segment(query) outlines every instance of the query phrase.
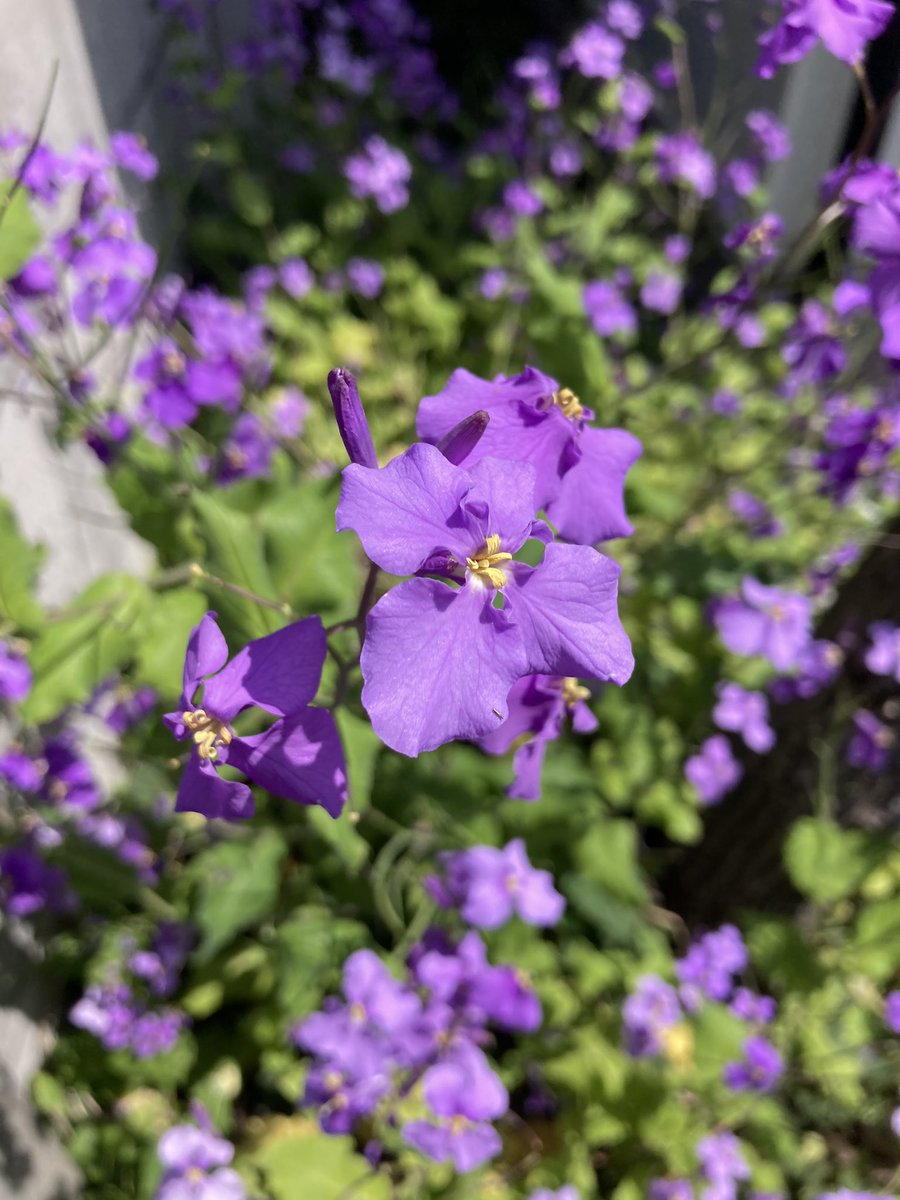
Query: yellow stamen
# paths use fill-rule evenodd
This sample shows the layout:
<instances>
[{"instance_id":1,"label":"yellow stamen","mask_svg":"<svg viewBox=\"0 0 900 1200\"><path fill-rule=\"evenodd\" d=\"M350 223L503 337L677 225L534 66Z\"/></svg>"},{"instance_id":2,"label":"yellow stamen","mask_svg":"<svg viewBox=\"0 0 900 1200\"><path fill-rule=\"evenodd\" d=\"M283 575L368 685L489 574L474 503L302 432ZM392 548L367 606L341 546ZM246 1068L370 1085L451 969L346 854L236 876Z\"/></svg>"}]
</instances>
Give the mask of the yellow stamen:
<instances>
[{"instance_id":1,"label":"yellow stamen","mask_svg":"<svg viewBox=\"0 0 900 1200\"><path fill-rule=\"evenodd\" d=\"M200 1168L196 1166L192 1166L187 1169L185 1177L189 1182L200 1182L206 1178L206 1173Z\"/></svg>"},{"instance_id":2,"label":"yellow stamen","mask_svg":"<svg viewBox=\"0 0 900 1200\"><path fill-rule=\"evenodd\" d=\"M457 1114L456 1116L452 1117L449 1124L450 1131L452 1135L458 1135L466 1129L468 1123L466 1118Z\"/></svg>"},{"instance_id":3,"label":"yellow stamen","mask_svg":"<svg viewBox=\"0 0 900 1200\"><path fill-rule=\"evenodd\" d=\"M344 1081L341 1072L331 1070L325 1073L322 1080L325 1087L328 1091L336 1092L340 1089Z\"/></svg>"},{"instance_id":4,"label":"yellow stamen","mask_svg":"<svg viewBox=\"0 0 900 1200\"><path fill-rule=\"evenodd\" d=\"M208 761L213 761L217 758L219 745L229 746L233 736L226 723L208 714L202 708L182 713L182 721L191 732L201 758Z\"/></svg>"},{"instance_id":5,"label":"yellow stamen","mask_svg":"<svg viewBox=\"0 0 900 1200\"><path fill-rule=\"evenodd\" d=\"M566 418L573 421L580 419L584 411L583 407L577 395L568 388L563 388L551 394L553 403L558 406Z\"/></svg>"},{"instance_id":6,"label":"yellow stamen","mask_svg":"<svg viewBox=\"0 0 900 1200\"><path fill-rule=\"evenodd\" d=\"M357 1024L364 1024L367 1019L366 1008L359 1002L354 1002L350 1007L350 1016L352 1021Z\"/></svg>"},{"instance_id":7,"label":"yellow stamen","mask_svg":"<svg viewBox=\"0 0 900 1200\"><path fill-rule=\"evenodd\" d=\"M572 708L580 701L584 701L590 698L590 689L578 683L577 677L564 677L562 681L561 688L562 697L567 707Z\"/></svg>"},{"instance_id":8,"label":"yellow stamen","mask_svg":"<svg viewBox=\"0 0 900 1200\"><path fill-rule=\"evenodd\" d=\"M182 374L185 368L185 362L183 356L176 350L170 350L163 355L163 364L167 373L172 376L176 376Z\"/></svg>"},{"instance_id":9,"label":"yellow stamen","mask_svg":"<svg viewBox=\"0 0 900 1200\"><path fill-rule=\"evenodd\" d=\"M474 557L467 557L466 563L470 572L477 577L486 581L495 589L503 588L507 582L505 572L495 565L500 562L512 560L512 554L500 551L500 536L492 533L486 540L483 546L475 553Z\"/></svg>"}]
</instances>

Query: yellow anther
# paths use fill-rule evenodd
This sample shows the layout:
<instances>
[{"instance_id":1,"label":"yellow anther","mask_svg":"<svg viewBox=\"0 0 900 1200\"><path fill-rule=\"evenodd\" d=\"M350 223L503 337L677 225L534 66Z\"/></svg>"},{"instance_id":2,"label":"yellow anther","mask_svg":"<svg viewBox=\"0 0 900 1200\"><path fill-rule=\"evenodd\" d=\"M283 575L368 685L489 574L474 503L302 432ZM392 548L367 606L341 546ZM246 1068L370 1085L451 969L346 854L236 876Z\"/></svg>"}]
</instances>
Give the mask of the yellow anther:
<instances>
[{"instance_id":1,"label":"yellow anther","mask_svg":"<svg viewBox=\"0 0 900 1200\"><path fill-rule=\"evenodd\" d=\"M680 1070L685 1071L692 1069L694 1065L694 1036L691 1027L684 1023L680 1023L660 1032L660 1038L664 1055L671 1064Z\"/></svg>"},{"instance_id":2,"label":"yellow anther","mask_svg":"<svg viewBox=\"0 0 900 1200\"><path fill-rule=\"evenodd\" d=\"M569 388L563 388L551 394L553 403L558 406L566 418L573 421L580 419L584 411L579 399Z\"/></svg>"},{"instance_id":3,"label":"yellow anther","mask_svg":"<svg viewBox=\"0 0 900 1200\"><path fill-rule=\"evenodd\" d=\"M350 1019L356 1024L364 1024L367 1019L367 1014L364 1005L359 1002L354 1002L350 1007Z\"/></svg>"},{"instance_id":4,"label":"yellow anther","mask_svg":"<svg viewBox=\"0 0 900 1200\"><path fill-rule=\"evenodd\" d=\"M201 758L208 761L214 761L218 757L218 745L226 746L231 743L233 736L226 723L208 714L202 708L182 713L182 721L191 732Z\"/></svg>"},{"instance_id":5,"label":"yellow anther","mask_svg":"<svg viewBox=\"0 0 900 1200\"><path fill-rule=\"evenodd\" d=\"M337 1071L331 1070L324 1073L322 1081L326 1089L331 1092L336 1092L340 1089L344 1082L342 1074Z\"/></svg>"},{"instance_id":6,"label":"yellow anther","mask_svg":"<svg viewBox=\"0 0 900 1200\"><path fill-rule=\"evenodd\" d=\"M500 538L498 534L491 534L473 557L468 557L466 561L469 571L474 575L486 581L495 589L503 588L507 582L506 573L495 564L511 560L513 555L499 550Z\"/></svg>"},{"instance_id":7,"label":"yellow anther","mask_svg":"<svg viewBox=\"0 0 900 1200\"><path fill-rule=\"evenodd\" d=\"M464 1116L456 1115L451 1118L449 1125L451 1134L458 1135L466 1129L468 1124L467 1120Z\"/></svg>"},{"instance_id":8,"label":"yellow anther","mask_svg":"<svg viewBox=\"0 0 900 1200\"><path fill-rule=\"evenodd\" d=\"M518 879L515 874L511 873L505 877L505 888L510 894L514 894L518 891L519 883Z\"/></svg>"},{"instance_id":9,"label":"yellow anther","mask_svg":"<svg viewBox=\"0 0 900 1200\"><path fill-rule=\"evenodd\" d=\"M169 375L174 376L182 374L185 368L185 360L179 351L173 349L166 352L163 357L163 364L166 371Z\"/></svg>"},{"instance_id":10,"label":"yellow anther","mask_svg":"<svg viewBox=\"0 0 900 1200\"><path fill-rule=\"evenodd\" d=\"M590 689L579 683L576 677L563 677L561 685L561 692L563 700L567 707L572 708L580 701L584 701L590 698Z\"/></svg>"}]
</instances>

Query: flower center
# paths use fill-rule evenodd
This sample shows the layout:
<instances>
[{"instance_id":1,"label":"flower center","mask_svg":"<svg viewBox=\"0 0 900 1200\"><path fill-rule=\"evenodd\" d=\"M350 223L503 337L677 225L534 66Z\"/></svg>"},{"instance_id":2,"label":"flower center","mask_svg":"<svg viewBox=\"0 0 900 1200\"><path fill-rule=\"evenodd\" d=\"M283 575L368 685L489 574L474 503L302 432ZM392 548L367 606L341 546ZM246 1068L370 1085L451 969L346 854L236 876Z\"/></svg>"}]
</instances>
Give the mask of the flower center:
<instances>
[{"instance_id":1,"label":"flower center","mask_svg":"<svg viewBox=\"0 0 900 1200\"><path fill-rule=\"evenodd\" d=\"M468 1120L463 1116L457 1115L452 1117L449 1123L449 1128L452 1136L458 1136L468 1127Z\"/></svg>"},{"instance_id":2,"label":"flower center","mask_svg":"<svg viewBox=\"0 0 900 1200\"><path fill-rule=\"evenodd\" d=\"M185 1173L185 1178L191 1182L199 1182L206 1179L206 1173L199 1166L190 1166Z\"/></svg>"},{"instance_id":3,"label":"flower center","mask_svg":"<svg viewBox=\"0 0 900 1200\"><path fill-rule=\"evenodd\" d=\"M513 559L510 553L500 551L500 537L496 534L490 534L483 545L472 557L467 557L466 562L469 572L473 575L486 582L495 589L503 588L507 582L506 573L495 564Z\"/></svg>"},{"instance_id":4,"label":"flower center","mask_svg":"<svg viewBox=\"0 0 900 1200\"><path fill-rule=\"evenodd\" d=\"M552 394L552 400L566 418L572 421L580 419L584 411L583 407L579 399L570 388L562 388Z\"/></svg>"},{"instance_id":5,"label":"flower center","mask_svg":"<svg viewBox=\"0 0 900 1200\"><path fill-rule=\"evenodd\" d=\"M356 1024L361 1025L366 1023L367 1017L365 1006L361 1003L357 1001L352 1003L349 1009L351 1021Z\"/></svg>"},{"instance_id":6,"label":"flower center","mask_svg":"<svg viewBox=\"0 0 900 1200\"><path fill-rule=\"evenodd\" d=\"M325 1087L329 1092L338 1092L342 1086L344 1081L341 1073L335 1070L325 1071L322 1081Z\"/></svg>"},{"instance_id":7,"label":"flower center","mask_svg":"<svg viewBox=\"0 0 900 1200\"><path fill-rule=\"evenodd\" d=\"M216 761L219 745L227 746L231 743L233 736L226 723L207 713L202 708L182 713L182 721L191 732L201 758L208 761Z\"/></svg>"},{"instance_id":8,"label":"flower center","mask_svg":"<svg viewBox=\"0 0 900 1200\"><path fill-rule=\"evenodd\" d=\"M577 677L563 677L561 685L561 692L563 700L567 707L574 708L577 703L589 699L590 695L590 689L578 683Z\"/></svg>"}]
</instances>

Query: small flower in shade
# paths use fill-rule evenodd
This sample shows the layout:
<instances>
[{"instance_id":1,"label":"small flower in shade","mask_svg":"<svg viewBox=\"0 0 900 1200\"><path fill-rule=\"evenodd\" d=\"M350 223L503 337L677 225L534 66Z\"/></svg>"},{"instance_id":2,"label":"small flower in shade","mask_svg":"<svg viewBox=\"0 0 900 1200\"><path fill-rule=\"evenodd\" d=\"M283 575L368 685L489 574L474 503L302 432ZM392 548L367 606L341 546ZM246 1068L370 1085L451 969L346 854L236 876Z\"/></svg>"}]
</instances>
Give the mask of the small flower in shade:
<instances>
[{"instance_id":1,"label":"small flower in shade","mask_svg":"<svg viewBox=\"0 0 900 1200\"><path fill-rule=\"evenodd\" d=\"M61 913L70 912L78 907L78 898L70 887L67 875L62 868L49 865L27 844L6 847L0 854L0 903L7 914L16 917L25 917L44 910Z\"/></svg>"},{"instance_id":2,"label":"small flower in shade","mask_svg":"<svg viewBox=\"0 0 900 1200\"><path fill-rule=\"evenodd\" d=\"M242 1179L229 1165L234 1155L234 1148L230 1142L214 1133L207 1121L204 1128L188 1124L176 1126L165 1132L160 1139L157 1148L158 1157L163 1169L163 1177L153 1200L246 1200L246 1191Z\"/></svg>"},{"instance_id":3,"label":"small flower in shade","mask_svg":"<svg viewBox=\"0 0 900 1200\"><path fill-rule=\"evenodd\" d=\"M344 472L336 528L356 530L370 559L392 575L439 575L444 579L414 578L390 590L369 613L361 664L365 685L361 697L377 734L393 749L411 756L458 738L475 740L497 727L508 715L507 695L516 680L529 673L576 675L621 683L629 677L634 660L615 610L618 566L586 546L547 545L541 565L533 568L513 561L513 554L531 537L547 538L549 530L534 520L534 471L529 463L483 459L467 470L450 463L436 447L417 443L378 472L352 463ZM504 609L494 606L497 593L503 592Z\"/></svg>"},{"instance_id":4,"label":"small flower in shade","mask_svg":"<svg viewBox=\"0 0 900 1200\"><path fill-rule=\"evenodd\" d=\"M890 1030L895 1033L900 1034L900 991L892 991L885 996L884 1015L885 1023Z\"/></svg>"},{"instance_id":5,"label":"small flower in shade","mask_svg":"<svg viewBox=\"0 0 900 1200\"><path fill-rule=\"evenodd\" d=\"M702 146L696 137L689 132L661 137L657 146L656 157L660 178L665 182L678 184L691 190L701 199L710 199L715 192L716 182L715 160Z\"/></svg>"},{"instance_id":6,"label":"small flower in shade","mask_svg":"<svg viewBox=\"0 0 900 1200\"><path fill-rule=\"evenodd\" d=\"M890 676L900 683L900 628L888 622L879 622L871 624L868 631L871 644L865 655L865 666L875 674Z\"/></svg>"},{"instance_id":7,"label":"small flower in shade","mask_svg":"<svg viewBox=\"0 0 900 1200\"><path fill-rule=\"evenodd\" d=\"M165 722L179 740L193 740L194 751L179 783L176 811L198 811L209 817L243 818L253 814L252 793L246 784L222 778L216 770L221 763L237 768L253 782L277 795L306 804L319 804L336 818L346 798L346 767L334 719L328 711L308 706L318 689L325 653L325 637L319 617L305 619L247 645L228 663L228 647L212 612L208 613L189 636L185 660L180 710L166 715ZM279 718L265 732L247 737L236 735L230 726L237 715L254 706ZM202 686L202 699L198 704L194 696Z\"/></svg>"},{"instance_id":8,"label":"small flower in shade","mask_svg":"<svg viewBox=\"0 0 900 1200\"><path fill-rule=\"evenodd\" d=\"M723 1077L725 1084L733 1091L751 1091L765 1093L772 1091L783 1073L784 1067L782 1057L775 1047L765 1038L758 1036L751 1036L745 1040L743 1048L744 1061L728 1063L724 1068Z\"/></svg>"},{"instance_id":9,"label":"small flower in shade","mask_svg":"<svg viewBox=\"0 0 900 1200\"><path fill-rule=\"evenodd\" d=\"M530 185L523 181L512 181L504 187L503 197L506 207L519 216L535 216L543 210L543 202L540 197Z\"/></svg>"},{"instance_id":10,"label":"small flower in shade","mask_svg":"<svg viewBox=\"0 0 900 1200\"><path fill-rule=\"evenodd\" d=\"M440 1122L414 1121L403 1126L402 1134L407 1143L437 1162L452 1161L457 1171L467 1173L496 1156L502 1147L500 1137L489 1121L503 1115L508 1107L508 1095L504 1086L491 1069L483 1053L473 1045L461 1045L452 1059L430 1068L423 1078L423 1091L426 1102Z\"/></svg>"},{"instance_id":11,"label":"small flower in shade","mask_svg":"<svg viewBox=\"0 0 900 1200\"><path fill-rule=\"evenodd\" d=\"M575 35L567 48L561 56L562 65L573 68L586 78L615 79L621 74L625 45L621 38L598 22L592 21L583 26Z\"/></svg>"},{"instance_id":12,"label":"small flower in shade","mask_svg":"<svg viewBox=\"0 0 900 1200\"><path fill-rule=\"evenodd\" d=\"M445 878L429 880L431 894L445 907L458 907L464 920L479 928L496 928L510 919L515 911L526 923L537 926L553 926L562 918L566 900L556 891L550 872L531 867L522 839L514 839L502 850L481 845L465 851L440 854Z\"/></svg>"},{"instance_id":13,"label":"small flower in shade","mask_svg":"<svg viewBox=\"0 0 900 1200\"><path fill-rule=\"evenodd\" d=\"M713 711L713 720L720 729L739 733L748 747L758 753L767 753L775 743L775 735L768 723L768 701L762 693L746 691L736 683L724 682L717 686L718 701Z\"/></svg>"},{"instance_id":14,"label":"small flower in shade","mask_svg":"<svg viewBox=\"0 0 900 1200\"><path fill-rule=\"evenodd\" d=\"M574 1186L566 1185L555 1190L545 1188L540 1188L531 1193L527 1200L580 1200L580 1193Z\"/></svg>"},{"instance_id":15,"label":"small flower in shade","mask_svg":"<svg viewBox=\"0 0 900 1200\"><path fill-rule=\"evenodd\" d=\"M900 1107L896 1107L893 1111L890 1122L890 1126L893 1133L900 1139Z\"/></svg>"},{"instance_id":16,"label":"small flower in shade","mask_svg":"<svg viewBox=\"0 0 900 1200\"><path fill-rule=\"evenodd\" d=\"M633 531L624 507L624 486L627 473L642 452L640 442L625 430L594 428L593 415L570 390L530 366L517 376L483 380L462 369L454 372L441 392L422 399L417 416L417 432L427 441L436 443L463 419L479 409L489 413L490 422L474 453L463 463L468 470L485 458L506 459L532 464L536 473L534 499L536 510L543 508L563 539L586 544L628 535Z\"/></svg>"},{"instance_id":17,"label":"small flower in shade","mask_svg":"<svg viewBox=\"0 0 900 1200\"><path fill-rule=\"evenodd\" d=\"M127 132L116 132L110 136L110 144L115 164L143 181L152 180L158 174L159 164L155 156L148 150L146 140L138 134Z\"/></svg>"},{"instance_id":18,"label":"small flower in shade","mask_svg":"<svg viewBox=\"0 0 900 1200\"><path fill-rule=\"evenodd\" d=\"M734 758L729 740L722 735L714 735L702 744L698 753L687 760L684 769L685 776L695 789L702 805L711 806L720 802L724 796L734 788L744 775L742 765Z\"/></svg>"},{"instance_id":19,"label":"small flower in shade","mask_svg":"<svg viewBox=\"0 0 900 1200\"><path fill-rule=\"evenodd\" d=\"M682 1002L692 1011L696 1010L704 997L715 1002L726 1001L732 994L735 976L746 968L748 961L747 949L737 928L727 924L706 934L693 943L684 957L677 961L676 969L681 985Z\"/></svg>"},{"instance_id":20,"label":"small flower in shade","mask_svg":"<svg viewBox=\"0 0 900 1200\"><path fill-rule=\"evenodd\" d=\"M506 292L509 282L509 274L505 269L498 267L493 267L486 270L482 275L478 284L479 293L485 300L496 300Z\"/></svg>"},{"instance_id":21,"label":"small flower in shade","mask_svg":"<svg viewBox=\"0 0 900 1200\"><path fill-rule=\"evenodd\" d=\"M860 709L853 716L853 732L847 747L846 756L848 764L858 768L879 772L884 770L890 760L895 742L895 736L892 730L868 710Z\"/></svg>"},{"instance_id":22,"label":"small flower in shade","mask_svg":"<svg viewBox=\"0 0 900 1200\"><path fill-rule=\"evenodd\" d=\"M644 28L645 18L640 6L631 0L610 0L606 7L605 18L608 26L628 39L633 40L640 36Z\"/></svg>"},{"instance_id":23,"label":"small flower in shade","mask_svg":"<svg viewBox=\"0 0 900 1200\"><path fill-rule=\"evenodd\" d=\"M479 740L481 748L491 754L505 754L514 743L519 743L513 757L514 780L506 793L512 798L532 801L540 798L542 765L546 747L561 735L566 717L571 716L573 728L580 733L592 733L598 726L597 719L586 703L591 693L575 679L531 675L517 681L508 695L509 717L498 729Z\"/></svg>"},{"instance_id":24,"label":"small flower in shade","mask_svg":"<svg viewBox=\"0 0 900 1200\"><path fill-rule=\"evenodd\" d=\"M696 1152L703 1174L716 1187L708 1192L716 1196L735 1195L733 1191L726 1192L723 1188L750 1177L750 1169L743 1155L739 1139L728 1130L708 1135L698 1142Z\"/></svg>"},{"instance_id":25,"label":"small flower in shade","mask_svg":"<svg viewBox=\"0 0 900 1200\"><path fill-rule=\"evenodd\" d=\"M26 659L7 643L0 640L0 700L21 701L27 696L31 688L32 674Z\"/></svg>"},{"instance_id":26,"label":"small flower in shade","mask_svg":"<svg viewBox=\"0 0 900 1200\"><path fill-rule=\"evenodd\" d=\"M596 333L602 337L610 337L617 334L631 335L637 330L637 318L634 308L624 297L615 283L600 280L588 283L583 290L583 304L585 312Z\"/></svg>"},{"instance_id":27,"label":"small flower in shade","mask_svg":"<svg viewBox=\"0 0 900 1200\"><path fill-rule=\"evenodd\" d=\"M667 315L672 314L677 308L681 298L682 284L678 277L670 273L659 271L653 271L648 276L640 291L641 303L648 309Z\"/></svg>"},{"instance_id":28,"label":"small flower in shade","mask_svg":"<svg viewBox=\"0 0 900 1200\"><path fill-rule=\"evenodd\" d=\"M777 1003L773 998L765 995L759 995L744 987L739 987L735 991L730 1004L731 1011L737 1016L750 1023L759 1025L768 1024L773 1020L777 1012Z\"/></svg>"},{"instance_id":29,"label":"small flower in shade","mask_svg":"<svg viewBox=\"0 0 900 1200\"><path fill-rule=\"evenodd\" d=\"M847 63L854 64L861 61L867 44L884 30L894 13L893 5L885 0L784 0L782 15L777 24L759 38L761 53L756 72L763 78L771 78L779 66L796 63L806 56L819 39L829 52Z\"/></svg>"},{"instance_id":30,"label":"small flower in shade","mask_svg":"<svg viewBox=\"0 0 900 1200\"><path fill-rule=\"evenodd\" d=\"M742 489L733 489L729 494L728 501L730 510L747 525L750 533L754 538L762 538L776 536L781 533L783 528L780 522L774 518L769 508L753 494Z\"/></svg>"},{"instance_id":31,"label":"small flower in shade","mask_svg":"<svg viewBox=\"0 0 900 1200\"><path fill-rule=\"evenodd\" d=\"M651 1057L662 1052L665 1033L681 1021L683 1014L676 990L656 975L644 975L637 980L634 990L626 999L622 1009L624 1046L632 1057Z\"/></svg>"},{"instance_id":32,"label":"small flower in shade","mask_svg":"<svg viewBox=\"0 0 900 1200\"><path fill-rule=\"evenodd\" d=\"M384 268L377 261L361 258L353 258L347 263L346 273L349 286L357 295L367 299L374 299L379 295L383 287L385 276Z\"/></svg>"},{"instance_id":33,"label":"small flower in shade","mask_svg":"<svg viewBox=\"0 0 900 1200\"><path fill-rule=\"evenodd\" d=\"M372 135L367 140L360 151L347 159L344 165L344 172L353 195L360 199L373 198L378 208L385 214L390 214L405 207L409 199L408 185L412 172L411 164L404 153L377 135Z\"/></svg>"},{"instance_id":34,"label":"small flower in shade","mask_svg":"<svg viewBox=\"0 0 900 1200\"><path fill-rule=\"evenodd\" d=\"M767 586L752 577L744 577L740 597L730 597L716 604L713 616L719 635L726 647L734 653L747 656L759 655L767 659L779 670L787 670L794 666L810 642L811 606L807 597Z\"/></svg>"},{"instance_id":35,"label":"small flower in shade","mask_svg":"<svg viewBox=\"0 0 900 1200\"><path fill-rule=\"evenodd\" d=\"M755 110L748 114L745 122L755 139L764 159L769 162L779 161L789 157L792 148L790 135L786 127L770 110Z\"/></svg>"},{"instance_id":36,"label":"small flower in shade","mask_svg":"<svg viewBox=\"0 0 900 1200\"><path fill-rule=\"evenodd\" d=\"M278 278L284 290L294 299L301 299L311 291L315 283L315 277L309 265L301 258L292 258L284 261L279 267Z\"/></svg>"},{"instance_id":37,"label":"small flower in shade","mask_svg":"<svg viewBox=\"0 0 900 1200\"><path fill-rule=\"evenodd\" d=\"M651 1180L647 1194L647 1200L694 1200L694 1193L692 1184L687 1179L670 1179L659 1178Z\"/></svg>"}]
</instances>

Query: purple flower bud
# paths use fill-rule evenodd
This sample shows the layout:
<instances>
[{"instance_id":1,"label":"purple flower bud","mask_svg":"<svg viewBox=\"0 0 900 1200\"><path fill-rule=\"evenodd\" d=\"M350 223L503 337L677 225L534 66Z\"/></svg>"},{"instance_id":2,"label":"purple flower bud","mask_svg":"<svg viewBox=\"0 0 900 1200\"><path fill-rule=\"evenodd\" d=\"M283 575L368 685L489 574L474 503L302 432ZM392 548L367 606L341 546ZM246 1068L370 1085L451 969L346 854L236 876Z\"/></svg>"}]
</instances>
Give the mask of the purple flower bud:
<instances>
[{"instance_id":1,"label":"purple flower bud","mask_svg":"<svg viewBox=\"0 0 900 1200\"><path fill-rule=\"evenodd\" d=\"M488 412L482 409L466 417L451 429L438 443L438 448L447 460L456 465L460 465L469 455L483 435L490 421Z\"/></svg>"},{"instance_id":2,"label":"purple flower bud","mask_svg":"<svg viewBox=\"0 0 900 1200\"><path fill-rule=\"evenodd\" d=\"M373 469L379 468L373 441L354 376L344 368L336 368L328 374L328 385L340 434L351 462Z\"/></svg>"}]
</instances>

